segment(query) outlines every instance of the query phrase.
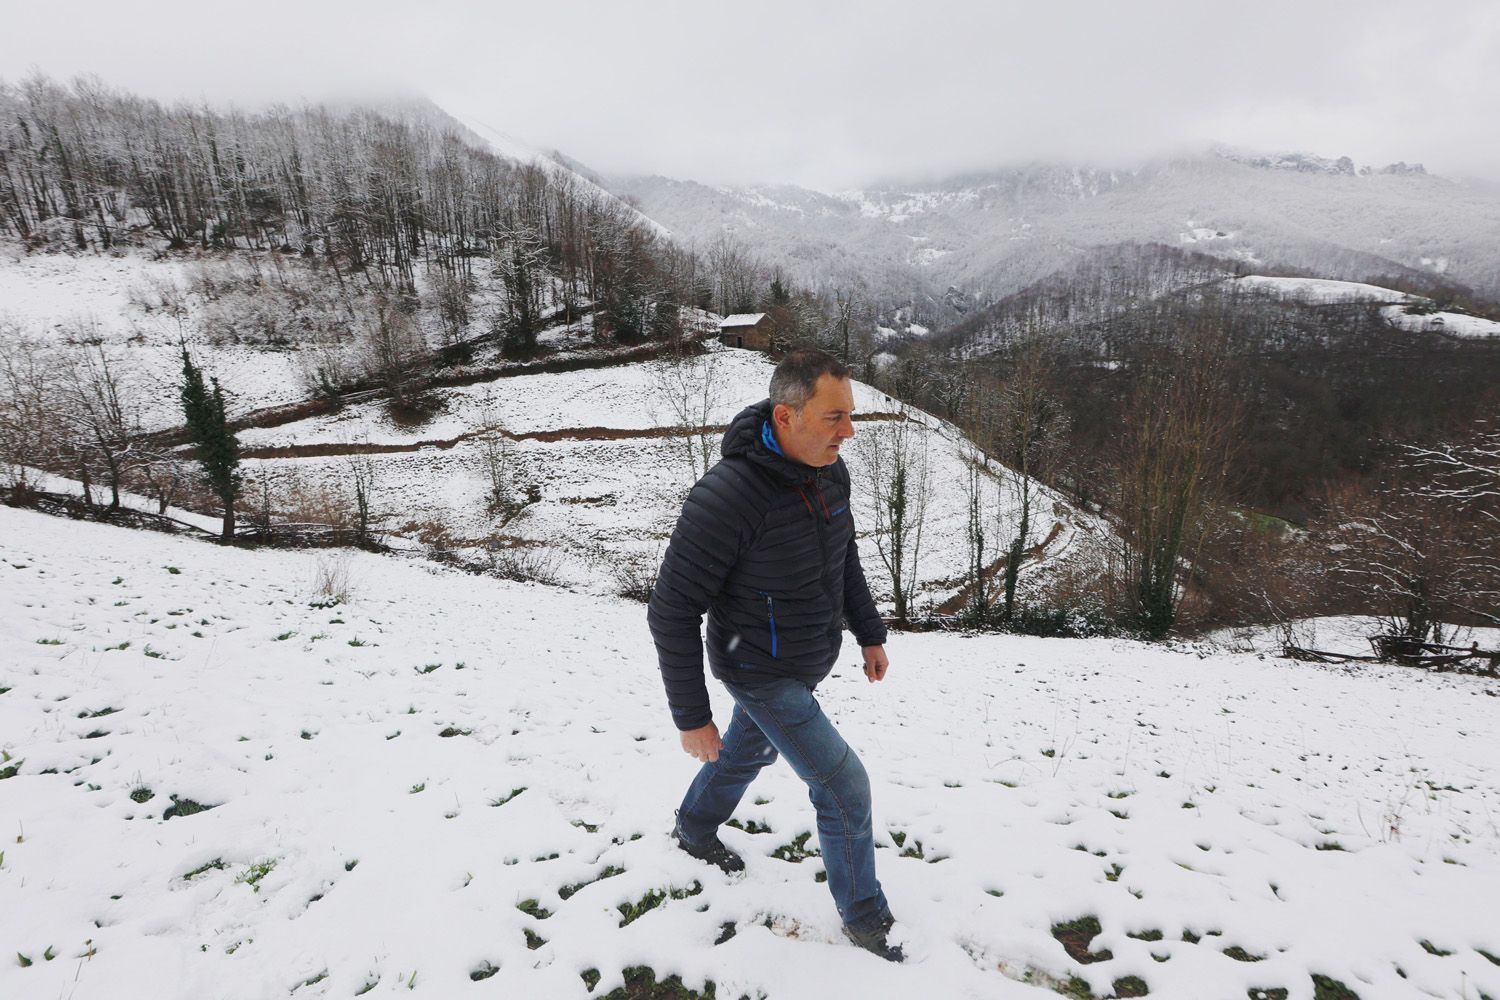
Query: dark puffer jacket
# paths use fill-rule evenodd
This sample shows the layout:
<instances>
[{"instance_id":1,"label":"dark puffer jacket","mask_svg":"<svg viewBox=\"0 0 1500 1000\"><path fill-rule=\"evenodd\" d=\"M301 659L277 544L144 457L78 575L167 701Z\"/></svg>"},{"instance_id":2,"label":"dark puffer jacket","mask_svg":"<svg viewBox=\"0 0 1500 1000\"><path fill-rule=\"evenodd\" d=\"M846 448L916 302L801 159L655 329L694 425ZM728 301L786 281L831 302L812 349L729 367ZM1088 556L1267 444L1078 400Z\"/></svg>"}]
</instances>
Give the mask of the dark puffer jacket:
<instances>
[{"instance_id":1,"label":"dark puffer jacket","mask_svg":"<svg viewBox=\"0 0 1500 1000\"><path fill-rule=\"evenodd\" d=\"M767 423L773 407L767 399L742 411L731 424L722 442L722 459L692 488L668 546L649 604L648 617L674 722L681 731L701 727L712 720L704 673L700 623L706 611L708 664L716 677L748 685L790 675L814 684L827 675L837 657L845 620L861 646L880 645L887 641L860 564L849 503L850 479L842 458L824 468L809 467L782 456Z\"/></svg>"}]
</instances>

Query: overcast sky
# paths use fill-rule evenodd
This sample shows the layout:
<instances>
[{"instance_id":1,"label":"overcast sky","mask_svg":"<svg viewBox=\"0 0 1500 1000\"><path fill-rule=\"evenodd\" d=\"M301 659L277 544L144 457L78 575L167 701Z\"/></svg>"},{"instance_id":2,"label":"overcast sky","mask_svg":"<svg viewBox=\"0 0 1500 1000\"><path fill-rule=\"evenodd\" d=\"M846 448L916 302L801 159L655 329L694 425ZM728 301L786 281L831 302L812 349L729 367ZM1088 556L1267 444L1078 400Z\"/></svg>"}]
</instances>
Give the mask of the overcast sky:
<instances>
[{"instance_id":1,"label":"overcast sky","mask_svg":"<svg viewBox=\"0 0 1500 1000\"><path fill-rule=\"evenodd\" d=\"M539 147L560 149L601 172L655 173L716 183L789 182L834 190L888 177L918 178L1036 159L1065 159L1121 167L1157 152L1215 140L1269 152L1299 150L1375 164L1421 160L1434 172L1500 178L1500 0L1297 0L1025 0L925 0L842 2L619 0L285 2L268 0L233 5L167 0L136 3L54 1L5 4L0 35L0 76L11 83L35 69L62 80L88 71L119 87L155 97L241 104L416 92Z\"/></svg>"}]
</instances>

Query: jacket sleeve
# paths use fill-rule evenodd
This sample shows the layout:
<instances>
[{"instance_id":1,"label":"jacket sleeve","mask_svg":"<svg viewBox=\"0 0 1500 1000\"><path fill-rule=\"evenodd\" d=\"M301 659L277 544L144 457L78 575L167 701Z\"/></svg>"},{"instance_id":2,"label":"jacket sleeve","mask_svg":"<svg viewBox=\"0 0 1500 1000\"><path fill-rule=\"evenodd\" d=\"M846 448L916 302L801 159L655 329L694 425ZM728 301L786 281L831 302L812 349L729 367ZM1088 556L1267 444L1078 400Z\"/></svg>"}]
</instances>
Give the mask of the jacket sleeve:
<instances>
[{"instance_id":1,"label":"jacket sleeve","mask_svg":"<svg viewBox=\"0 0 1500 1000\"><path fill-rule=\"evenodd\" d=\"M861 564L856 539L851 535L846 552L844 567L844 605L846 621L861 647L883 645L887 638L887 630L880 618L869 589Z\"/></svg>"},{"instance_id":2,"label":"jacket sleeve","mask_svg":"<svg viewBox=\"0 0 1500 1000\"><path fill-rule=\"evenodd\" d=\"M719 463L692 488L672 534L649 601L648 620L673 721L679 730L697 729L713 720L704 674L701 620L749 543L753 533L737 478Z\"/></svg>"}]
</instances>

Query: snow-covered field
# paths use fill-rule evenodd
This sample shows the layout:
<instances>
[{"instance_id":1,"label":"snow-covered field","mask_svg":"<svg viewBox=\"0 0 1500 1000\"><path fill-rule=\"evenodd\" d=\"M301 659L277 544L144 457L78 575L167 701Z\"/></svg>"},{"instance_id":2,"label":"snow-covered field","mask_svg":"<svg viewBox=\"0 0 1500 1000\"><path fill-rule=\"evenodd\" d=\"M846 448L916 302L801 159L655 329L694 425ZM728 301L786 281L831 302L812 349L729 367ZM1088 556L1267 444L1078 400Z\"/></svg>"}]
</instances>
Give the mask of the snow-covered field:
<instances>
[{"instance_id":1,"label":"snow-covered field","mask_svg":"<svg viewBox=\"0 0 1500 1000\"><path fill-rule=\"evenodd\" d=\"M1382 317L1393 326L1411 332L1441 333L1448 336L1473 339L1500 338L1500 322L1466 314L1447 311L1410 313L1405 306L1423 300L1404 292L1371 284L1327 279L1275 277L1247 275L1235 279L1235 284L1280 298L1319 304L1338 304L1354 302L1375 302L1385 304L1381 311Z\"/></svg>"},{"instance_id":2,"label":"snow-covered field","mask_svg":"<svg viewBox=\"0 0 1500 1000\"><path fill-rule=\"evenodd\" d=\"M345 407L341 412L239 433L249 485L244 506L254 508L264 485L276 512L302 521L309 496L352 504L348 450L373 451L373 523L398 547L441 529L459 547L476 545L498 532L535 550L534 565L570 584L612 591L621 561L654 559L665 544L693 475L679 439L661 437L660 431L679 422L661 364L640 362L571 372L531 374L430 391L437 412L419 425L397 423L384 399ZM79 328L90 331L130 387L147 430L180 426L178 338L185 335L204 371L221 380L234 418L261 407L301 402L308 393L301 350L208 342L197 327L218 305L192 289L213 281L231 285L253 266L270 271L270 261L217 256L156 258L143 251L74 256L25 253L0 243L0 321L66 351ZM928 471L927 520L915 566L921 608L955 597L967 558L965 483L972 450L951 425L914 411L914 452L925 453ZM712 425L725 425L742 407L765 397L773 364L759 352L722 349L676 383L697 394L691 404ZM1043 489L1030 543L1053 539L1037 563L1055 566L1058 554L1082 555L1081 539L1104 536L1104 527ZM483 436L493 431L517 438L508 452L517 489L536 487L538 499L503 527L487 510L491 484ZM985 482L992 514L990 551L1001 552L1019 520L1011 482L996 465ZM888 601L891 587L869 532L875 521L868 490L855 492L863 547L873 588ZM890 421L863 421L846 457L856 482L867 482L865 438L882 435ZM860 414L890 417L901 408L895 400L856 382L855 401ZM543 335L567 350L597 353L584 323ZM153 306L166 298L182 309L182 324ZM291 273L305 265L279 263ZM696 313L698 326L712 318Z\"/></svg>"},{"instance_id":3,"label":"snow-covered field","mask_svg":"<svg viewBox=\"0 0 1500 1000\"><path fill-rule=\"evenodd\" d=\"M1292 641L1300 647L1347 655L1371 655L1372 648L1368 638L1386 631L1390 627L1377 618L1360 616L1337 616L1303 619L1292 624ZM1267 626L1223 630L1211 636L1216 643L1239 652L1277 653L1285 641L1280 628ZM1445 626L1441 640L1444 644L1467 647L1474 642L1484 649L1500 649L1500 628L1456 627Z\"/></svg>"},{"instance_id":4,"label":"snow-covered field","mask_svg":"<svg viewBox=\"0 0 1500 1000\"><path fill-rule=\"evenodd\" d=\"M0 241L0 325L64 349L84 338L98 344L112 363L127 376L143 427L151 431L181 424L179 339L186 340L203 357L211 355L210 374L217 376L237 412L300 400L306 392L295 352L248 345L223 344L209 349L196 332L194 318L203 311L200 304L188 300L189 314L182 324L164 314L142 309L139 298L161 288L185 289L195 269L220 265L212 257L197 262L185 256L155 259L142 250L113 255L95 254L64 255L22 253L11 243Z\"/></svg>"},{"instance_id":5,"label":"snow-covered field","mask_svg":"<svg viewBox=\"0 0 1500 1000\"><path fill-rule=\"evenodd\" d=\"M358 340L359 319L341 318L333 320L337 343L320 350L315 335L297 329L297 307L279 299L276 290L282 273L291 284L328 285L332 278L313 275L306 262L273 254L178 253L157 255L140 248L111 253L67 255L23 252L13 241L0 240L0 332L38 340L64 352L97 346L124 379L132 411L147 432L181 426L180 345L185 342L206 374L220 380L233 419L259 409L301 402L310 394L308 373L327 355L338 358L352 376L362 370ZM591 316L567 326L559 324L538 335L544 346L575 351L592 345ZM266 310L262 320L288 324L286 344L253 342L265 332L256 326L255 309ZM493 293L484 290L473 298L470 336L481 333ZM420 336L429 348L437 348L441 337L427 316ZM475 358L478 363L497 363L498 350L490 344ZM236 323L245 342L238 342L225 331ZM427 274L417 273L418 293L426 293ZM253 285L256 274L266 278L266 288ZM205 285L215 287L217 298L204 291Z\"/></svg>"},{"instance_id":6,"label":"snow-covered field","mask_svg":"<svg viewBox=\"0 0 1500 1000\"><path fill-rule=\"evenodd\" d=\"M472 544L496 530L496 520L485 512L490 483L482 433L499 432L516 437L508 453L516 483L537 488L539 499L502 527L505 534L544 550L559 578L574 585L610 591L618 559L659 557L694 478L680 438L663 437L659 432L677 423L658 361L563 373L525 375L431 392L443 409L418 428L397 424L380 401L347 407L342 412L240 434L247 476L342 496L349 491L348 458L336 453L346 447L411 449L371 455L376 472L373 505L376 523L390 532L415 524L443 524L456 539ZM908 411L912 464L927 469L925 524L915 572L923 603L939 604L957 593L967 558L967 465L974 452L953 426L919 411ZM725 426L742 407L765 397L773 364L758 351L716 349L677 385L691 385L696 407L712 426ZM843 451L858 488L854 502L868 574L877 593L888 597L891 588L869 530L876 524L869 476L870 444L893 431L901 404L864 384L853 384L858 418L855 438ZM1036 566L1083 554L1079 540L1104 537L1104 524L1071 508L1056 495L1038 487L1031 543L1052 539ZM1007 538L1019 521L1014 479L993 463L983 485L993 518L991 538ZM717 461L720 431L710 433L710 456Z\"/></svg>"},{"instance_id":7,"label":"snow-covered field","mask_svg":"<svg viewBox=\"0 0 1500 1000\"><path fill-rule=\"evenodd\" d=\"M1500 996L1500 716L1496 682L1382 667L1328 668L1242 654L1117 642L895 634L888 681L868 686L848 655L820 691L828 711L865 760L874 780L880 875L921 959L895 968L842 942L817 856L787 849L813 828L804 788L780 763L763 774L737 816L760 833L726 829L725 840L748 856L748 872L733 880L673 850L667 838L672 810L694 770L670 726L640 605L557 589L502 582L370 553L248 552L0 507L0 866L0 997L24 999L410 996L603 997L636 965L727 997L1042 997L1073 976L1102 998L1133 975L1157 998L1313 997L1315 974L1371 998ZM1069 956L1053 931L1088 917L1099 922L1087 965ZM350 598L330 606L314 592L320 567L348 573ZM163 819L190 801L212 809Z\"/></svg>"},{"instance_id":8,"label":"snow-covered field","mask_svg":"<svg viewBox=\"0 0 1500 1000\"><path fill-rule=\"evenodd\" d=\"M1367 301L1387 303L1404 303L1411 299L1410 295L1396 290L1365 283L1327 279L1276 277L1246 275L1234 280L1237 285L1282 298L1321 304Z\"/></svg>"},{"instance_id":9,"label":"snow-covered field","mask_svg":"<svg viewBox=\"0 0 1500 1000\"><path fill-rule=\"evenodd\" d=\"M451 438L492 426L516 434L596 427L624 430L641 430L672 424L672 410L657 384L658 364L631 364L599 369L559 373L537 373L437 391L444 409L433 419L417 427L397 425L387 414L384 400L351 406L337 413L274 428L244 430L238 437L245 448L342 443L362 441L378 444L408 444L426 440ZM706 414L710 423L725 425L743 406L765 397L772 366L760 352L724 349L714 357L714 399ZM897 405L889 398L863 385L856 385L856 407L862 411L890 411Z\"/></svg>"},{"instance_id":10,"label":"snow-covered field","mask_svg":"<svg viewBox=\"0 0 1500 1000\"><path fill-rule=\"evenodd\" d=\"M1500 339L1500 322L1470 315L1444 311L1419 314L1408 313L1399 306L1391 306L1382 310L1382 314L1389 323L1402 329L1419 332L1433 332L1461 338L1484 339Z\"/></svg>"}]
</instances>

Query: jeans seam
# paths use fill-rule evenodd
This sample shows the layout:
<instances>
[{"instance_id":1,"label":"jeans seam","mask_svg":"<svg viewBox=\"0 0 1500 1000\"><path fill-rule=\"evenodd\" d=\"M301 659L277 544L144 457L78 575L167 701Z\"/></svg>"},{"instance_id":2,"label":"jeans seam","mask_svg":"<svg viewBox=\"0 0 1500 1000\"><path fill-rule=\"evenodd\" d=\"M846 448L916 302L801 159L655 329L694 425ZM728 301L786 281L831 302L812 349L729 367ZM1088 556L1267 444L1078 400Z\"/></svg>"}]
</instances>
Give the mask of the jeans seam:
<instances>
[{"instance_id":1,"label":"jeans seam","mask_svg":"<svg viewBox=\"0 0 1500 1000\"><path fill-rule=\"evenodd\" d=\"M840 795L832 784L832 780L847 766L849 759L853 754L853 750L846 745L846 752L839 765L824 782L828 792L838 809L844 830L843 841L845 860L851 881L851 896L857 888L853 885L856 869L855 860L853 856L853 833L848 811Z\"/></svg>"},{"instance_id":2,"label":"jeans seam","mask_svg":"<svg viewBox=\"0 0 1500 1000\"><path fill-rule=\"evenodd\" d=\"M854 888L852 881L855 876L855 861L853 855L853 836L848 810L841 797L832 785L832 779L842 772L854 750L846 744L844 756L837 767L826 776L812 768L814 777L821 784L836 807L842 827L844 861L851 880L851 894ZM811 759L790 728L772 713L768 713L775 719L777 726L784 733L786 740L796 748L800 757L806 761Z\"/></svg>"}]
</instances>

